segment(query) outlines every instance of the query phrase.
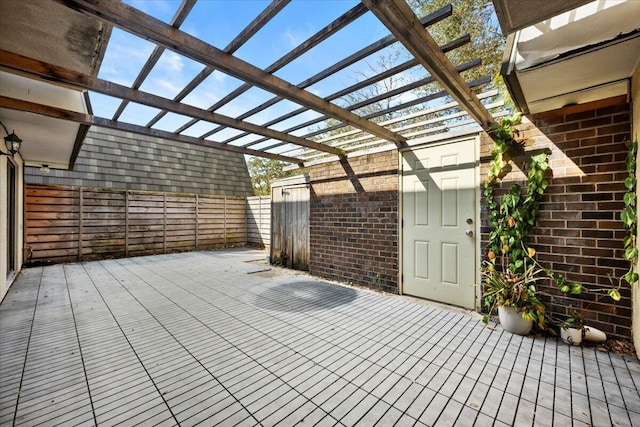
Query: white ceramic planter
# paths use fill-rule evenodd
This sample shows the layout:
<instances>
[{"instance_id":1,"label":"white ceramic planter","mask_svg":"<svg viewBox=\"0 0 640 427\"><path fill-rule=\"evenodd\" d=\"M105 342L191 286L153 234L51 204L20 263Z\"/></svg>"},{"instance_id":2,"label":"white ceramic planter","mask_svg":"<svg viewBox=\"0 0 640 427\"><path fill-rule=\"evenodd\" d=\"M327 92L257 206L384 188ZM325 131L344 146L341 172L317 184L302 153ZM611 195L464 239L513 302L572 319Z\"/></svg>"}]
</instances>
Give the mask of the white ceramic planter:
<instances>
[{"instance_id":1,"label":"white ceramic planter","mask_svg":"<svg viewBox=\"0 0 640 427\"><path fill-rule=\"evenodd\" d=\"M520 313L516 311L513 307L498 306L498 311L499 319L503 329L509 332L520 335L527 335L531 330L534 323L530 320L525 320Z\"/></svg>"},{"instance_id":2,"label":"white ceramic planter","mask_svg":"<svg viewBox=\"0 0 640 427\"><path fill-rule=\"evenodd\" d=\"M574 328L562 328L560 331L562 340L568 344L573 345L580 345L582 341L582 331L578 329Z\"/></svg>"},{"instance_id":3,"label":"white ceramic planter","mask_svg":"<svg viewBox=\"0 0 640 427\"><path fill-rule=\"evenodd\" d=\"M602 331L596 328L590 326L586 326L585 329L585 334L584 339L588 341L595 342L603 342L607 340L606 334Z\"/></svg>"}]
</instances>

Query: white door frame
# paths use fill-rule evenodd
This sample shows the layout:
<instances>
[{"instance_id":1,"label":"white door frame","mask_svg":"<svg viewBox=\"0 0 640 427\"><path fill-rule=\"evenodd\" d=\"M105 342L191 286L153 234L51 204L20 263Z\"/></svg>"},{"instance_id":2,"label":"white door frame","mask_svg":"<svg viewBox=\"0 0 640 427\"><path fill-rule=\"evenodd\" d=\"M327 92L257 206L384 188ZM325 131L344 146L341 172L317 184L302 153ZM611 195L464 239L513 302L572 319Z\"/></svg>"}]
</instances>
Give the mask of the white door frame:
<instances>
[{"instance_id":1,"label":"white door frame","mask_svg":"<svg viewBox=\"0 0 640 427\"><path fill-rule=\"evenodd\" d=\"M398 178L399 182L398 187L399 208L398 223L399 249L398 270L398 288L400 296L404 294L403 285L403 239L404 239L402 222L404 217L403 197L404 153L410 151L445 145L458 142L473 140L475 147L476 156L474 169L476 186L475 209L475 217L473 226L473 230L475 238L475 249L476 255L474 261L475 281L475 309L480 311L481 293L481 283L479 259L481 252L481 221L480 214L481 210L480 171L480 135L476 133L465 137L460 137L444 140L437 142L418 145L413 146L399 150L398 163Z\"/></svg>"}]
</instances>

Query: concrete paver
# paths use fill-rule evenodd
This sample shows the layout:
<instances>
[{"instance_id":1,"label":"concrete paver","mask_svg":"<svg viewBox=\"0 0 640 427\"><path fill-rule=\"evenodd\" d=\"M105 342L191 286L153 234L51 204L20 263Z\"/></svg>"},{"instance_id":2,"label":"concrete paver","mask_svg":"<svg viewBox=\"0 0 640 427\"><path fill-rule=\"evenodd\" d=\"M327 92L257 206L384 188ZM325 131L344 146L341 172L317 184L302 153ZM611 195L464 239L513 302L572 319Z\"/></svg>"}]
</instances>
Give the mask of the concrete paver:
<instances>
[{"instance_id":1,"label":"concrete paver","mask_svg":"<svg viewBox=\"0 0 640 427\"><path fill-rule=\"evenodd\" d=\"M635 358L600 352L591 348L569 347L553 338L513 336L499 328L486 328L476 316L419 301L328 283L297 272L273 269L254 261L264 258L262 251L238 249L178 254L30 268L23 271L0 306L0 425L195 425L442 426L503 425L536 426L563 425L632 426L640 424L640 365Z\"/></svg>"}]
</instances>

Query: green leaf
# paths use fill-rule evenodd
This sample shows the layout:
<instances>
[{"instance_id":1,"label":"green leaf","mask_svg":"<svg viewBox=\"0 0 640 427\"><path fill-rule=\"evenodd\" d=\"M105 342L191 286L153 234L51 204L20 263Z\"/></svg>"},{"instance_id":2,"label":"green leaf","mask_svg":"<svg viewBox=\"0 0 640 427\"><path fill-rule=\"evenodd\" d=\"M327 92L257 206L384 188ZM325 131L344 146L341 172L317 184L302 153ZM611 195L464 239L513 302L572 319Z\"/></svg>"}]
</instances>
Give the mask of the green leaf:
<instances>
[{"instance_id":1,"label":"green leaf","mask_svg":"<svg viewBox=\"0 0 640 427\"><path fill-rule=\"evenodd\" d=\"M630 206L631 205L635 202L636 198L636 194L632 192L626 192L624 196L624 201L626 206Z\"/></svg>"},{"instance_id":2,"label":"green leaf","mask_svg":"<svg viewBox=\"0 0 640 427\"><path fill-rule=\"evenodd\" d=\"M628 220L628 215L626 211L621 211L620 214L620 218L622 222L626 224Z\"/></svg>"},{"instance_id":3,"label":"green leaf","mask_svg":"<svg viewBox=\"0 0 640 427\"><path fill-rule=\"evenodd\" d=\"M638 255L638 250L637 248L633 246L630 246L625 249L625 251L624 258L627 260L631 260L635 259Z\"/></svg>"},{"instance_id":4,"label":"green leaf","mask_svg":"<svg viewBox=\"0 0 640 427\"><path fill-rule=\"evenodd\" d=\"M629 191L633 190L636 184L636 180L634 176L628 176L625 180L624 182L625 186Z\"/></svg>"},{"instance_id":5,"label":"green leaf","mask_svg":"<svg viewBox=\"0 0 640 427\"><path fill-rule=\"evenodd\" d=\"M615 301L620 301L621 297L621 296L618 290L616 289L611 289L609 290L608 291L608 295Z\"/></svg>"},{"instance_id":6,"label":"green leaf","mask_svg":"<svg viewBox=\"0 0 640 427\"><path fill-rule=\"evenodd\" d=\"M638 281L639 277L640 276L636 273L632 271L628 271L623 277L623 278L627 283L632 284L636 283Z\"/></svg>"}]
</instances>

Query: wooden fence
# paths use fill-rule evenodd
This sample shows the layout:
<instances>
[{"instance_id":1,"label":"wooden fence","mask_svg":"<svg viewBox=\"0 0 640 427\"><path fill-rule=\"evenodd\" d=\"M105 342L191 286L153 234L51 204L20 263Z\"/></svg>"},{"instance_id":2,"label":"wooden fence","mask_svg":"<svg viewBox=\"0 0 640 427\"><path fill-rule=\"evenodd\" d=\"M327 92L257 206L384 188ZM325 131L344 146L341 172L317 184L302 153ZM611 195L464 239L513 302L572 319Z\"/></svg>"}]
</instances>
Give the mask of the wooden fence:
<instances>
[{"instance_id":1,"label":"wooden fence","mask_svg":"<svg viewBox=\"0 0 640 427\"><path fill-rule=\"evenodd\" d=\"M247 197L247 240L248 244L259 246L266 246L270 244L271 207L271 197L264 196Z\"/></svg>"},{"instance_id":2,"label":"wooden fence","mask_svg":"<svg viewBox=\"0 0 640 427\"><path fill-rule=\"evenodd\" d=\"M247 241L247 202L245 197L166 193L57 186L47 186L28 184L26 188L25 239L27 250L27 263L75 261L209 249L223 247L245 245Z\"/></svg>"}]
</instances>

